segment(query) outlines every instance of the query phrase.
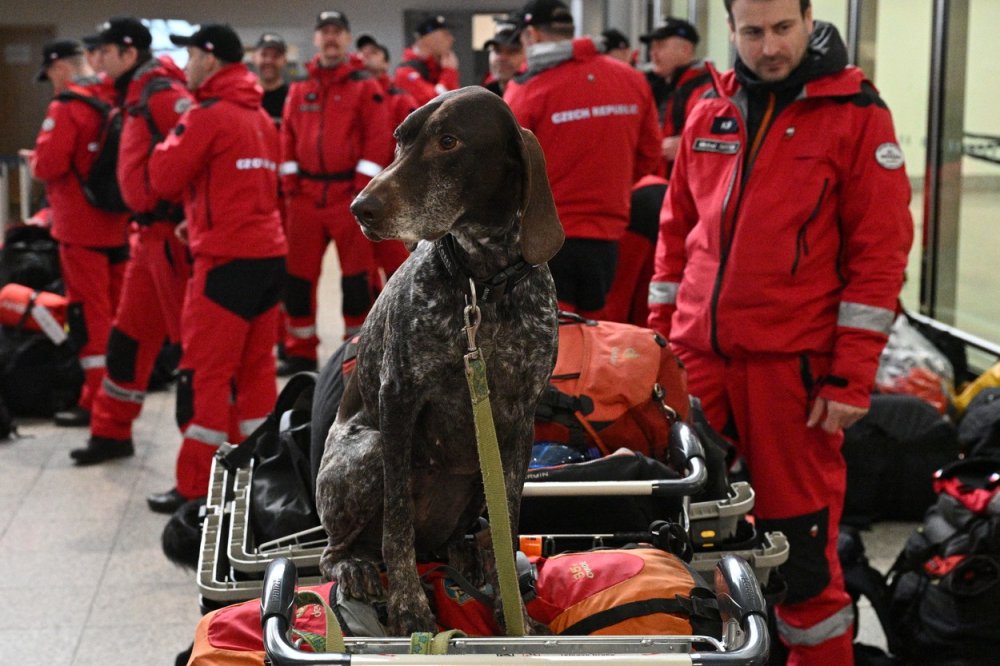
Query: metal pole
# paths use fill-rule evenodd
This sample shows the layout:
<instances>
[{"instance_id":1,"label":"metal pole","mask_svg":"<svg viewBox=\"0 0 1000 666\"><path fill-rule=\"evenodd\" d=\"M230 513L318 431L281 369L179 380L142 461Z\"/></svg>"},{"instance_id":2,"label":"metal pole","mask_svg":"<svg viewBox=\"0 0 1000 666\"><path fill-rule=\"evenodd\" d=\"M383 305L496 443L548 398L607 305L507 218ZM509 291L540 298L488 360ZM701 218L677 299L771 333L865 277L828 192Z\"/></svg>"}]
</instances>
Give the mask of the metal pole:
<instances>
[{"instance_id":1,"label":"metal pole","mask_svg":"<svg viewBox=\"0 0 1000 666\"><path fill-rule=\"evenodd\" d=\"M9 170L6 162L0 162L0 232L6 231L9 221L10 202L9 189Z\"/></svg>"},{"instance_id":2,"label":"metal pole","mask_svg":"<svg viewBox=\"0 0 1000 666\"><path fill-rule=\"evenodd\" d=\"M31 217L32 193L32 185L33 181L29 163L24 157L18 156L18 162L20 218L22 222L26 221Z\"/></svg>"}]
</instances>

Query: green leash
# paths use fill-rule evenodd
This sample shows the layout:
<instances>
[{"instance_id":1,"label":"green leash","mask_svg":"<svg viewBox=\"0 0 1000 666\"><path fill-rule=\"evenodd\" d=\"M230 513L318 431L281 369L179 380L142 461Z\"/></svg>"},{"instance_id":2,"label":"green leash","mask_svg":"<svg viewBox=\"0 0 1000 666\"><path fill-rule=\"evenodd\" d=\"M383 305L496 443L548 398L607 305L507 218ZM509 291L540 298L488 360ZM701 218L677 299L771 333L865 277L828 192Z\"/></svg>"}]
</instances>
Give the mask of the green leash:
<instances>
[{"instance_id":1,"label":"green leash","mask_svg":"<svg viewBox=\"0 0 1000 666\"><path fill-rule=\"evenodd\" d=\"M520 603L520 592L515 563L512 530L502 464L490 403L485 363L474 339L481 320L481 314L476 302L475 288L470 279L471 303L464 310L465 326L470 351L464 357L466 374L469 388L474 420L477 447L483 479L485 494L491 525L491 534L499 581L502 609L508 635L518 637L526 635Z\"/></svg>"}]
</instances>

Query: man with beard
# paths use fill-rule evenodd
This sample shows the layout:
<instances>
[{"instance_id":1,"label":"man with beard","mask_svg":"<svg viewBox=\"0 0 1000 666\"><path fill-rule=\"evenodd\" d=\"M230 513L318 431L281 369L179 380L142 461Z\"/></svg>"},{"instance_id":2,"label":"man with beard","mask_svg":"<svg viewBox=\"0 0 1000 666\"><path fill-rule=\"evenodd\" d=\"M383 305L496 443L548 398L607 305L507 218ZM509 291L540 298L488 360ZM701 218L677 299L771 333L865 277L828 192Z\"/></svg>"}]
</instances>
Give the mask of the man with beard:
<instances>
[{"instance_id":1,"label":"man with beard","mask_svg":"<svg viewBox=\"0 0 1000 666\"><path fill-rule=\"evenodd\" d=\"M121 298L108 340L106 371L93 404L90 437L85 447L70 452L77 466L133 455L132 424L140 413L153 366L165 340L180 344L180 311L190 270L188 253L173 231L184 215L179 200L163 200L152 191L148 160L153 148L173 128L182 113L191 106L193 98L186 88L184 74L167 55L154 58L148 48L152 38L147 28L135 17L114 17L103 26L99 34L87 39L97 47L100 65L119 93L124 121L120 139L117 175L122 195L139 227L125 275Z\"/></svg>"},{"instance_id":2,"label":"man with beard","mask_svg":"<svg viewBox=\"0 0 1000 666\"><path fill-rule=\"evenodd\" d=\"M689 391L700 398L708 420L718 431L732 433L738 452L745 458L756 494L757 530L784 532L791 545L789 560L782 567L788 594L776 608L778 633L790 652L789 664L851 664L853 611L837 557L838 526L846 488L846 466L840 451L844 430L866 414L880 355L892 324L913 234L909 209L910 187L888 109L859 69L847 65L846 49L833 26L813 20L810 0L726 0L731 38L738 55L734 70L720 75L709 65L717 95L699 101L687 121L661 216L654 276L650 286L650 326L667 336L687 370Z\"/></svg>"},{"instance_id":3,"label":"man with beard","mask_svg":"<svg viewBox=\"0 0 1000 666\"><path fill-rule=\"evenodd\" d=\"M389 109L382 88L365 69L361 60L347 56L351 38L348 19L341 11L321 11L316 20L313 42L318 52L307 65L308 78L291 84L281 127L282 160L280 174L287 207L289 255L285 309L288 319L285 349L287 359L278 366L279 376L317 367L316 289L320 276L323 253L331 240L335 243L341 266L342 304L346 337L358 332L374 300L371 277L375 264L371 241L364 237L348 206L365 185L391 161L394 147Z\"/></svg>"}]
</instances>

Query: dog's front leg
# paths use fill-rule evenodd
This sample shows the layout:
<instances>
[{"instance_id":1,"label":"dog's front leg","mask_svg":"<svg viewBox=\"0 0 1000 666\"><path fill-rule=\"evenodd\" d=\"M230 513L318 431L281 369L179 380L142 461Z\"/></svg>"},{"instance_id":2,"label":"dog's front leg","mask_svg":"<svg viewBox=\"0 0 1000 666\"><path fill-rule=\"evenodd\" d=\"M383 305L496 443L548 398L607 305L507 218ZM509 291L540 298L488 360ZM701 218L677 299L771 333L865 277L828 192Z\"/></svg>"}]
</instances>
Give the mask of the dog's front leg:
<instances>
[{"instance_id":1,"label":"dog's front leg","mask_svg":"<svg viewBox=\"0 0 1000 666\"><path fill-rule=\"evenodd\" d=\"M414 526L415 520L412 466L413 432L416 404L413 391L392 390L397 387L383 387L380 396L380 419L385 453L383 457L384 503L382 550L388 581L387 609L389 635L407 636L415 632L436 632L436 623L416 573L415 534Z\"/></svg>"}]
</instances>

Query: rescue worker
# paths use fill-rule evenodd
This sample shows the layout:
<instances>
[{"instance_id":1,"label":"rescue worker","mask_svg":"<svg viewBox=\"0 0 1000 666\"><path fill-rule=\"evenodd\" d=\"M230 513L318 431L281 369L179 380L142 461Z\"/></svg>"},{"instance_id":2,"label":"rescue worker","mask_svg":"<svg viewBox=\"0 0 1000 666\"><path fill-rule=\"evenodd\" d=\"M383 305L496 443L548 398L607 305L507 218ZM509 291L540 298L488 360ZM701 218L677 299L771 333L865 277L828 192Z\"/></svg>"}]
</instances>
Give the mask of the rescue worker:
<instances>
[{"instance_id":1,"label":"rescue worker","mask_svg":"<svg viewBox=\"0 0 1000 666\"><path fill-rule=\"evenodd\" d=\"M634 66L637 54L631 47L628 37L618 29L613 28L609 28L600 33L603 40L603 52L607 55L620 61L630 66Z\"/></svg>"},{"instance_id":2,"label":"rescue worker","mask_svg":"<svg viewBox=\"0 0 1000 666\"><path fill-rule=\"evenodd\" d=\"M157 196L151 188L148 160L154 146L174 127L181 114L191 106L194 97L187 91L185 76L169 56L153 57L149 47L152 38L148 29L135 17L113 17L91 41L97 45L101 66L121 96L121 109L124 115L116 173L123 198L138 228L132 247L132 257L126 269L122 293L108 341L106 372L93 404L90 437L85 446L69 453L78 466L133 455L132 423L140 414L151 373L165 340L180 345L180 311L191 268L188 251L175 234L175 226L184 219L180 200L167 201Z\"/></svg>"},{"instance_id":3,"label":"rescue worker","mask_svg":"<svg viewBox=\"0 0 1000 666\"><path fill-rule=\"evenodd\" d=\"M154 192L169 201L183 196L187 220L177 229L186 238L193 257L193 272L182 311L182 348L177 393L177 420L184 437L177 461L176 488L146 498L152 510L169 513L185 501L206 495L212 457L223 442L239 443L265 420L276 400L275 364L276 320L285 274L286 243L278 210L277 191L278 133L261 105L262 93L254 75L242 62L244 51L238 36L229 25L206 24L189 37L171 36L173 43L188 47L187 81L198 103L182 115L174 130L154 150L148 165Z\"/></svg>"},{"instance_id":4,"label":"rescue worker","mask_svg":"<svg viewBox=\"0 0 1000 666\"><path fill-rule=\"evenodd\" d=\"M640 36L640 41L648 45L653 72L665 82L664 102L658 107L662 132L661 154L663 158L663 174L667 176L675 158L685 120L693 106L703 94L712 88L711 78L705 66L705 62L695 58L695 50L700 38L694 26L685 20L668 17L664 23L649 33Z\"/></svg>"},{"instance_id":5,"label":"rescue worker","mask_svg":"<svg viewBox=\"0 0 1000 666\"><path fill-rule=\"evenodd\" d=\"M459 88L459 61L453 51L454 37L447 22L443 16L435 15L424 18L415 29L415 42L403 52L403 60L395 69L394 82L396 86L410 93L420 106L425 104L438 95Z\"/></svg>"},{"instance_id":6,"label":"rescue worker","mask_svg":"<svg viewBox=\"0 0 1000 666\"><path fill-rule=\"evenodd\" d=\"M127 231L127 213L107 211L90 203L82 187L102 147L101 137L107 115L92 104L91 99L108 108L115 103L115 90L107 80L83 76L89 73L80 44L71 40L48 43L43 49L43 66L37 80L50 80L54 92L29 162L34 177L44 182L52 214L52 235L58 241L62 275L69 304L68 315L70 337L74 344L86 379L77 406L54 413L54 422L61 426L84 426L89 423L92 405L105 370L105 352L128 258Z\"/></svg>"},{"instance_id":7,"label":"rescue worker","mask_svg":"<svg viewBox=\"0 0 1000 666\"><path fill-rule=\"evenodd\" d=\"M391 159L394 148L389 110L381 87L364 68L362 60L347 57L351 38L347 16L338 11L324 11L317 16L313 40L318 52L306 66L309 78L291 84L281 129L282 160L280 170L287 209L289 246L288 283L284 300L289 326L285 339L286 360L279 365L280 376L317 368L316 293L324 251L331 240L335 243L341 266L345 335L357 333L374 300L370 276L375 264L371 241L365 238L348 207L355 196Z\"/></svg>"},{"instance_id":8,"label":"rescue worker","mask_svg":"<svg viewBox=\"0 0 1000 666\"><path fill-rule=\"evenodd\" d=\"M837 557L838 526L846 489L846 470L841 451L844 430L866 414L880 355L892 324L913 234L909 208L910 186L888 108L858 68L847 65L847 52L834 26L814 20L809 0L726 0L731 40L738 55L734 70L720 75L709 65L717 96L700 100L687 120L661 216L654 276L650 288L650 326L667 336L687 370L689 391L700 398L708 420L719 432L734 432L737 449L746 461L756 495L755 512L758 531L783 531L791 545L789 560L782 567L789 590L776 609L778 633L790 652L789 664L851 664L854 615Z\"/></svg>"},{"instance_id":9,"label":"rescue worker","mask_svg":"<svg viewBox=\"0 0 1000 666\"><path fill-rule=\"evenodd\" d=\"M590 37L573 39L574 23L568 7L559 0L534 0L525 4L521 16L521 41L526 47L528 71L510 83L504 96L521 125L535 133L546 155L546 167L556 207L566 235L563 247L548 263L555 281L560 307L589 317L602 310L616 270L617 246L629 223L629 203L632 184L655 169L659 158L659 134L651 91L642 74L625 64L602 55Z\"/></svg>"},{"instance_id":10,"label":"rescue worker","mask_svg":"<svg viewBox=\"0 0 1000 666\"><path fill-rule=\"evenodd\" d=\"M523 72L525 68L526 58L523 47L520 42L518 28L516 20L510 17L496 18L494 36L485 42L484 47L488 50L489 66L489 75L482 85L489 90L502 97L509 82L518 74Z\"/></svg>"},{"instance_id":11,"label":"rescue worker","mask_svg":"<svg viewBox=\"0 0 1000 666\"><path fill-rule=\"evenodd\" d=\"M276 127L280 127L284 105L289 89L289 85L284 76L287 65L287 44L281 36L273 32L265 32L260 36L252 55L252 63L257 73L259 82L264 91L262 105L274 122Z\"/></svg>"}]
</instances>

